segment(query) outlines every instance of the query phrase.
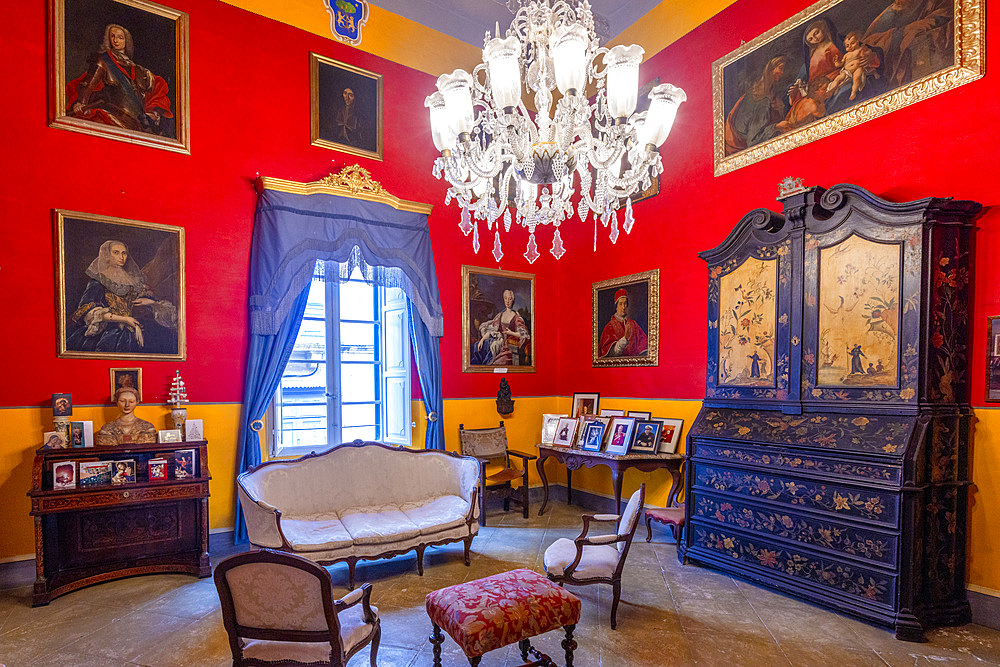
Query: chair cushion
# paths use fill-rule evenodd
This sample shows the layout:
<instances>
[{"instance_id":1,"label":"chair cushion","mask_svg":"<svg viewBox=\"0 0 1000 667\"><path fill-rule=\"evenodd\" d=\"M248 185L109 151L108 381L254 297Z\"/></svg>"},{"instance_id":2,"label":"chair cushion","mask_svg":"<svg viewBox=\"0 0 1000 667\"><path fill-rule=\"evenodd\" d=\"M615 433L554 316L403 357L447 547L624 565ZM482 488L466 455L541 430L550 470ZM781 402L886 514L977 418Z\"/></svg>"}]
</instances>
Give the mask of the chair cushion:
<instances>
[{"instance_id":1,"label":"chair cushion","mask_svg":"<svg viewBox=\"0 0 1000 667\"><path fill-rule=\"evenodd\" d=\"M425 604L428 615L433 623L447 632L459 645L468 657L480 656L491 650L565 626L578 623L581 610L581 601L577 597L554 584L538 573L527 569L520 569L436 590L427 595Z\"/></svg>"},{"instance_id":2,"label":"chair cushion","mask_svg":"<svg viewBox=\"0 0 1000 667\"><path fill-rule=\"evenodd\" d=\"M326 642L293 642L243 639L243 654L245 658L274 662L285 660L292 660L303 663L329 663L331 658L331 645ZM376 625L364 622L362 605L358 604L345 610L338 615L341 643L345 653L349 653L373 634ZM372 604L371 610L377 618L378 609Z\"/></svg>"},{"instance_id":3,"label":"chair cushion","mask_svg":"<svg viewBox=\"0 0 1000 667\"><path fill-rule=\"evenodd\" d=\"M435 533L465 524L470 508L470 503L457 496L451 495L446 495L421 503L410 503L400 506L401 510L411 522L417 526L421 534L430 534Z\"/></svg>"},{"instance_id":4,"label":"chair cushion","mask_svg":"<svg viewBox=\"0 0 1000 667\"><path fill-rule=\"evenodd\" d=\"M585 545L580 563L576 567L571 576L577 579L585 579L597 577L611 577L617 567L620 555L616 547L612 545ZM543 566L547 573L554 576L560 576L576 557L576 546L573 540L566 538L560 538L547 548L543 557Z\"/></svg>"},{"instance_id":5,"label":"chair cushion","mask_svg":"<svg viewBox=\"0 0 1000 667\"><path fill-rule=\"evenodd\" d=\"M668 524L672 524L682 526L685 521L685 512L684 508L647 508L645 511L646 516L656 521Z\"/></svg>"},{"instance_id":6,"label":"chair cushion","mask_svg":"<svg viewBox=\"0 0 1000 667\"><path fill-rule=\"evenodd\" d=\"M315 551L341 548L352 544L352 537L335 513L309 515L294 517L282 517L280 523L282 532L294 551Z\"/></svg>"},{"instance_id":7,"label":"chair cushion","mask_svg":"<svg viewBox=\"0 0 1000 667\"><path fill-rule=\"evenodd\" d=\"M379 544L404 540L418 536L420 532L419 527L397 508L392 506L380 506L378 507L358 508L340 512L340 519L353 540L354 544Z\"/></svg>"}]
</instances>

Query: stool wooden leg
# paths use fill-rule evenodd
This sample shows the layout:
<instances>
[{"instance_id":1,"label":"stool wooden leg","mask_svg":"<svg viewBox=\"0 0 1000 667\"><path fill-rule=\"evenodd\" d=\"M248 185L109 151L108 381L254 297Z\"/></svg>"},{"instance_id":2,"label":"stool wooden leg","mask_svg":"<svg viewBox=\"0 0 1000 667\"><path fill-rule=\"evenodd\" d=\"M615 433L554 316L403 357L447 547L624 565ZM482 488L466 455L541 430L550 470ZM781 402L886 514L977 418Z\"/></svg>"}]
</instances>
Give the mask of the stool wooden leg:
<instances>
[{"instance_id":1,"label":"stool wooden leg","mask_svg":"<svg viewBox=\"0 0 1000 667\"><path fill-rule=\"evenodd\" d=\"M573 655L578 643L573 638L573 633L576 625L568 625L564 627L566 637L561 644L565 652L566 663L566 667L573 667Z\"/></svg>"},{"instance_id":2,"label":"stool wooden leg","mask_svg":"<svg viewBox=\"0 0 1000 667\"><path fill-rule=\"evenodd\" d=\"M469 660L471 666L473 667L477 667L480 663L483 657L479 656L474 656L476 657L470 657Z\"/></svg>"},{"instance_id":3,"label":"stool wooden leg","mask_svg":"<svg viewBox=\"0 0 1000 667\"><path fill-rule=\"evenodd\" d=\"M519 647L522 657L523 663L528 661L530 646L530 641L527 639L523 639L518 642Z\"/></svg>"},{"instance_id":4,"label":"stool wooden leg","mask_svg":"<svg viewBox=\"0 0 1000 667\"><path fill-rule=\"evenodd\" d=\"M444 637L440 627L435 624L432 624L433 630L430 640L433 646L433 663L434 667L441 667L441 645L444 641Z\"/></svg>"},{"instance_id":5,"label":"stool wooden leg","mask_svg":"<svg viewBox=\"0 0 1000 667\"><path fill-rule=\"evenodd\" d=\"M645 518L646 522L647 532L647 536L646 541L649 542L651 541L651 525L652 517L647 514Z\"/></svg>"}]
</instances>

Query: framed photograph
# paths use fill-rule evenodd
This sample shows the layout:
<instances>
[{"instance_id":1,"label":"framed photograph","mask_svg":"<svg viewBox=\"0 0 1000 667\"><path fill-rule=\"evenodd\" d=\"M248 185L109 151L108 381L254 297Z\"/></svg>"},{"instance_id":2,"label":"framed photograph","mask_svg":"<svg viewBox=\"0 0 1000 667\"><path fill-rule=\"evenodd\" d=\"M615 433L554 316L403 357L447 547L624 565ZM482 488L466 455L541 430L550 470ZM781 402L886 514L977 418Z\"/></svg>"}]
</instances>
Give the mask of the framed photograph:
<instances>
[{"instance_id":1,"label":"framed photograph","mask_svg":"<svg viewBox=\"0 0 1000 667\"><path fill-rule=\"evenodd\" d=\"M635 433L631 451L653 454L657 453L662 427L662 423L647 418L646 420L637 420L634 432Z\"/></svg>"},{"instance_id":2,"label":"framed photograph","mask_svg":"<svg viewBox=\"0 0 1000 667\"><path fill-rule=\"evenodd\" d=\"M188 61L188 17L186 13L144 0L49 0L49 25L50 77L54 90L50 96L50 126L181 153L190 154Z\"/></svg>"},{"instance_id":3,"label":"framed photograph","mask_svg":"<svg viewBox=\"0 0 1000 667\"><path fill-rule=\"evenodd\" d=\"M203 419L188 419L185 423L185 441L190 441L194 442L204 440L203 423Z\"/></svg>"},{"instance_id":4,"label":"framed photograph","mask_svg":"<svg viewBox=\"0 0 1000 667\"><path fill-rule=\"evenodd\" d=\"M575 417L590 415L597 415L599 406L599 393L595 392L574 392L571 415Z\"/></svg>"},{"instance_id":5,"label":"framed photograph","mask_svg":"<svg viewBox=\"0 0 1000 667\"><path fill-rule=\"evenodd\" d=\"M604 422L600 421L591 421L586 424L584 433L581 439L581 449L588 451L599 452L602 447L606 426Z\"/></svg>"},{"instance_id":6,"label":"framed photograph","mask_svg":"<svg viewBox=\"0 0 1000 667\"><path fill-rule=\"evenodd\" d=\"M161 458L156 458L147 460L148 470L148 477L149 481L161 481L167 479L167 467L168 463L167 459Z\"/></svg>"},{"instance_id":7,"label":"framed photograph","mask_svg":"<svg viewBox=\"0 0 1000 667\"><path fill-rule=\"evenodd\" d=\"M662 454L672 454L676 453L682 432L683 424L683 419L675 419L659 418L658 420L662 425L659 448L658 446L657 453Z\"/></svg>"},{"instance_id":8,"label":"framed photograph","mask_svg":"<svg viewBox=\"0 0 1000 667\"><path fill-rule=\"evenodd\" d=\"M515 372L535 372L534 349L535 275L462 265L463 372L495 372L499 369Z\"/></svg>"},{"instance_id":9,"label":"framed photograph","mask_svg":"<svg viewBox=\"0 0 1000 667\"><path fill-rule=\"evenodd\" d=\"M867 0L820 0L712 64L715 176L721 175L859 124L980 78L985 71L984 48L985 12L981 0L937 0L933 2L871 2Z\"/></svg>"},{"instance_id":10,"label":"framed photograph","mask_svg":"<svg viewBox=\"0 0 1000 667\"><path fill-rule=\"evenodd\" d=\"M543 414L542 419L541 444L551 444L554 442L557 426L560 418L567 417L567 415L561 414Z\"/></svg>"},{"instance_id":11,"label":"framed photograph","mask_svg":"<svg viewBox=\"0 0 1000 667\"><path fill-rule=\"evenodd\" d=\"M52 408L54 417L67 417L72 415L72 394L52 394Z\"/></svg>"},{"instance_id":12,"label":"framed photograph","mask_svg":"<svg viewBox=\"0 0 1000 667\"><path fill-rule=\"evenodd\" d=\"M593 325L592 350L594 367L636 366L656 366L658 361L659 295L659 269L593 283Z\"/></svg>"},{"instance_id":13,"label":"framed photograph","mask_svg":"<svg viewBox=\"0 0 1000 667\"><path fill-rule=\"evenodd\" d=\"M173 453L174 467L174 477L177 479L182 479L197 476L195 464L195 449L188 449L186 450L177 450Z\"/></svg>"},{"instance_id":14,"label":"framed photograph","mask_svg":"<svg viewBox=\"0 0 1000 667\"><path fill-rule=\"evenodd\" d=\"M377 160L383 160L383 84L382 75L310 52L310 109L311 141L313 145Z\"/></svg>"},{"instance_id":15,"label":"framed photograph","mask_svg":"<svg viewBox=\"0 0 1000 667\"><path fill-rule=\"evenodd\" d=\"M567 447L572 447L575 440L575 436L578 424L576 419L567 417L561 417L558 421L555 436L552 444L556 446Z\"/></svg>"},{"instance_id":16,"label":"framed photograph","mask_svg":"<svg viewBox=\"0 0 1000 667\"><path fill-rule=\"evenodd\" d=\"M112 461L112 470L111 485L120 485L136 483L136 467L135 460L131 459Z\"/></svg>"},{"instance_id":17,"label":"framed photograph","mask_svg":"<svg viewBox=\"0 0 1000 667\"><path fill-rule=\"evenodd\" d=\"M83 429L84 447L93 447L95 443L94 441L93 426L93 421L82 421Z\"/></svg>"},{"instance_id":18,"label":"framed photograph","mask_svg":"<svg viewBox=\"0 0 1000 667\"><path fill-rule=\"evenodd\" d=\"M625 410L613 409L600 409L600 416L612 417L621 416L625 416Z\"/></svg>"},{"instance_id":19,"label":"framed photograph","mask_svg":"<svg viewBox=\"0 0 1000 667\"><path fill-rule=\"evenodd\" d=\"M82 448L86 446L84 438L84 425L82 421L74 421L70 423L70 427L69 446Z\"/></svg>"},{"instance_id":20,"label":"framed photograph","mask_svg":"<svg viewBox=\"0 0 1000 667\"><path fill-rule=\"evenodd\" d=\"M139 402L142 403L142 369L137 367L135 368L113 368L109 369L110 381L110 395L113 397L118 389L125 387L130 387L136 390Z\"/></svg>"},{"instance_id":21,"label":"framed photograph","mask_svg":"<svg viewBox=\"0 0 1000 667\"><path fill-rule=\"evenodd\" d=\"M66 435L60 431L53 431L43 433L43 447L46 449L55 449L66 448L68 444Z\"/></svg>"},{"instance_id":22,"label":"framed photograph","mask_svg":"<svg viewBox=\"0 0 1000 667\"><path fill-rule=\"evenodd\" d=\"M73 461L61 461L53 463L53 489L76 489L76 463Z\"/></svg>"},{"instance_id":23,"label":"framed photograph","mask_svg":"<svg viewBox=\"0 0 1000 667\"><path fill-rule=\"evenodd\" d=\"M1000 402L1000 316L989 316L988 320L987 333L987 379L985 397L986 402Z\"/></svg>"},{"instance_id":24,"label":"framed photograph","mask_svg":"<svg viewBox=\"0 0 1000 667\"><path fill-rule=\"evenodd\" d=\"M611 423L611 430L610 439L605 450L608 454L623 455L628 453L637 420L633 417L614 417Z\"/></svg>"},{"instance_id":25,"label":"framed photograph","mask_svg":"<svg viewBox=\"0 0 1000 667\"><path fill-rule=\"evenodd\" d=\"M99 461L95 462L79 462L79 487L90 487L110 485L112 476L112 463L108 461Z\"/></svg>"},{"instance_id":26,"label":"framed photograph","mask_svg":"<svg viewBox=\"0 0 1000 667\"><path fill-rule=\"evenodd\" d=\"M649 420L651 417L651 412L645 411L638 411L630 410L627 412L627 416L631 416L641 420Z\"/></svg>"},{"instance_id":27,"label":"framed photograph","mask_svg":"<svg viewBox=\"0 0 1000 667\"><path fill-rule=\"evenodd\" d=\"M184 228L62 210L55 210L59 294L58 357L120 359L181 360L186 359L184 259Z\"/></svg>"},{"instance_id":28,"label":"framed photograph","mask_svg":"<svg viewBox=\"0 0 1000 667\"><path fill-rule=\"evenodd\" d=\"M158 430L158 443L173 443L182 442L181 429L169 429L167 430Z\"/></svg>"}]
</instances>

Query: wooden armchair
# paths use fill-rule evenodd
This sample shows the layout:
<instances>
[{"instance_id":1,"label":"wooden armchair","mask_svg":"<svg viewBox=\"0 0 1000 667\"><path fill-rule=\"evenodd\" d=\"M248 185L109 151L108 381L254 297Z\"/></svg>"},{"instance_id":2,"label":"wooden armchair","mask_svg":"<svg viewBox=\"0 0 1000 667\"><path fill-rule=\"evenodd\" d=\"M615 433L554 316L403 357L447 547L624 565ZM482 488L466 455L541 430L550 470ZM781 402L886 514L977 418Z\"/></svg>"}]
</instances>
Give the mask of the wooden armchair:
<instances>
[{"instance_id":1,"label":"wooden armchair","mask_svg":"<svg viewBox=\"0 0 1000 667\"><path fill-rule=\"evenodd\" d=\"M573 540L560 538L547 548L543 557L543 565L549 579L561 585L567 584L580 585L607 583L613 587L613 601L611 611L611 628L616 630L616 614L620 600L622 571L644 506L644 483L631 497L621 517L614 514L583 515L583 528L579 536ZM618 520L617 533L587 538L590 522Z\"/></svg>"},{"instance_id":2,"label":"wooden armchair","mask_svg":"<svg viewBox=\"0 0 1000 667\"><path fill-rule=\"evenodd\" d=\"M377 608L370 605L371 584L367 583L339 600L334 600L329 572L311 560L291 554L264 549L232 556L219 563L215 570L214 579L220 599L224 625L229 637L234 667L257 667L272 666L345 667L350 657L371 643L370 664L375 667L380 636L380 622Z\"/></svg>"},{"instance_id":3,"label":"wooden armchair","mask_svg":"<svg viewBox=\"0 0 1000 667\"><path fill-rule=\"evenodd\" d=\"M466 429L462 423L459 428L459 441L462 454L480 460L480 526L486 526L485 505L486 490L504 490L504 512L508 511L513 491L512 482L520 478L519 498L513 499L522 506L523 516L527 520L529 512L529 495L527 461L534 460L537 456L509 449L508 446L505 425L502 421L498 427L475 429ZM503 464L501 470L487 475L487 465ZM521 458L521 468L511 463L511 457Z\"/></svg>"}]
</instances>

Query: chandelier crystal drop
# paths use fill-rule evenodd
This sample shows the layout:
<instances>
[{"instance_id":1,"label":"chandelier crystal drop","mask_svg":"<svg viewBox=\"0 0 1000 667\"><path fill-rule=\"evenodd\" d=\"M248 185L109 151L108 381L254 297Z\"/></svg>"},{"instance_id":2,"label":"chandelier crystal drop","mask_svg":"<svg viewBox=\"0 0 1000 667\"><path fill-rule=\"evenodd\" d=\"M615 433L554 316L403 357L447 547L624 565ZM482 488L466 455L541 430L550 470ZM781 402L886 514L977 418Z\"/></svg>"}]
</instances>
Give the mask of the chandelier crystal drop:
<instances>
[{"instance_id":1,"label":"chandelier crystal drop","mask_svg":"<svg viewBox=\"0 0 1000 667\"><path fill-rule=\"evenodd\" d=\"M478 220L486 221L488 230L496 223L494 256L502 256L499 219L503 219L504 232L509 231L512 219L530 232L525 256L531 264L539 257L534 232L541 225L555 226L551 254L558 259L565 253L558 226L576 213L582 222L592 213L606 228L611 221L610 233L613 244L618 238L617 209L626 207L624 230L630 233L634 220L629 196L647 189L663 170L659 147L667 137L680 104L687 99L684 91L670 84L658 84L649 94L649 109L637 113L638 71L644 52L640 45L600 48L589 1L522 0L505 37L486 35L482 62L470 73L460 69L438 77L437 91L426 98L434 144L441 154L432 167L436 178L445 177L450 185L444 203L455 200L461 208L460 227L465 235L473 232L474 249L478 252ZM533 95L535 113L529 113L521 97L526 87ZM588 85L597 89L593 104L587 96Z\"/></svg>"}]
</instances>

